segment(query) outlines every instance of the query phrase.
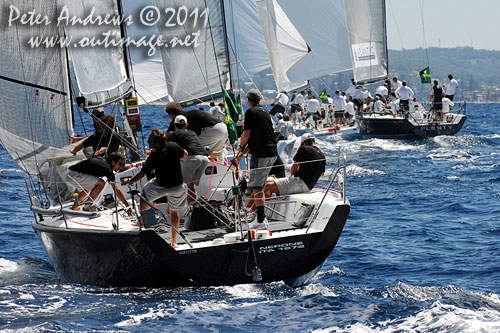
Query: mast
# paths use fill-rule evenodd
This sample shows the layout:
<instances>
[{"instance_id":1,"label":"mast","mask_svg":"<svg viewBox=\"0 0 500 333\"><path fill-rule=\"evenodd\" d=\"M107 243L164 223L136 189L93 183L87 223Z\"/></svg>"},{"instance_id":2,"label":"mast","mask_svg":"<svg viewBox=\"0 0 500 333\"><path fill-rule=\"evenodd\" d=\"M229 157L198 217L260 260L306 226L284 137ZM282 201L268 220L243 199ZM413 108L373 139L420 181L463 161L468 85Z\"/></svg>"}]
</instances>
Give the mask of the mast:
<instances>
[{"instance_id":1,"label":"mast","mask_svg":"<svg viewBox=\"0 0 500 333\"><path fill-rule=\"evenodd\" d=\"M385 58L387 69L387 80L389 77L389 55L388 51L387 34L387 21L386 4L386 0L382 0L383 12L383 16L384 36L384 40L385 48L386 60Z\"/></svg>"},{"instance_id":2,"label":"mast","mask_svg":"<svg viewBox=\"0 0 500 333\"><path fill-rule=\"evenodd\" d=\"M228 39L227 32L225 12L224 0L220 0L221 4L222 16L222 20L224 39L225 53L227 57L228 65L229 81L230 85L230 89L233 90L233 84L232 79L233 79L231 71L231 61L229 51ZM225 86L220 88L225 89Z\"/></svg>"},{"instance_id":3,"label":"mast","mask_svg":"<svg viewBox=\"0 0 500 333\"><path fill-rule=\"evenodd\" d=\"M121 0L116 0L117 2L118 13L120 17L121 21L120 26L120 30L122 38L126 39L126 32L124 27L123 12L123 8L121 2ZM126 74L129 79L132 79L132 76L130 74L128 56L128 51L124 42L123 47L123 55L124 63Z\"/></svg>"}]
</instances>

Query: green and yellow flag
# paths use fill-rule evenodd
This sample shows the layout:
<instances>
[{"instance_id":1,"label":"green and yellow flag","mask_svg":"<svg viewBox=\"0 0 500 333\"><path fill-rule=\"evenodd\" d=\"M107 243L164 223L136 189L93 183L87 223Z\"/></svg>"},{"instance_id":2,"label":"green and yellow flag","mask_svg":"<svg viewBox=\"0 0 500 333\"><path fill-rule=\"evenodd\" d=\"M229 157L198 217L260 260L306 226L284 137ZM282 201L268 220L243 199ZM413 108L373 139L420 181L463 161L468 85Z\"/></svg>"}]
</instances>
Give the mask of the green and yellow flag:
<instances>
[{"instance_id":1,"label":"green and yellow flag","mask_svg":"<svg viewBox=\"0 0 500 333\"><path fill-rule=\"evenodd\" d=\"M420 72L421 83L431 83L431 78L430 71L429 67L427 67L421 71Z\"/></svg>"},{"instance_id":2,"label":"green and yellow flag","mask_svg":"<svg viewBox=\"0 0 500 333\"><path fill-rule=\"evenodd\" d=\"M223 94L224 102L226 110L228 110L233 122L237 122L239 120L239 116L240 112L236 106L235 105L227 90L223 89Z\"/></svg>"},{"instance_id":3,"label":"green and yellow flag","mask_svg":"<svg viewBox=\"0 0 500 333\"><path fill-rule=\"evenodd\" d=\"M319 97L322 103L327 104L328 104L328 98L327 93L325 88L321 93Z\"/></svg>"},{"instance_id":4,"label":"green and yellow flag","mask_svg":"<svg viewBox=\"0 0 500 333\"><path fill-rule=\"evenodd\" d=\"M227 91L223 88L223 95L226 113L226 119L225 117L228 132L228 136L231 144L232 144L238 140L238 135L235 122L238 121L239 114L238 110L234 104Z\"/></svg>"}]
</instances>

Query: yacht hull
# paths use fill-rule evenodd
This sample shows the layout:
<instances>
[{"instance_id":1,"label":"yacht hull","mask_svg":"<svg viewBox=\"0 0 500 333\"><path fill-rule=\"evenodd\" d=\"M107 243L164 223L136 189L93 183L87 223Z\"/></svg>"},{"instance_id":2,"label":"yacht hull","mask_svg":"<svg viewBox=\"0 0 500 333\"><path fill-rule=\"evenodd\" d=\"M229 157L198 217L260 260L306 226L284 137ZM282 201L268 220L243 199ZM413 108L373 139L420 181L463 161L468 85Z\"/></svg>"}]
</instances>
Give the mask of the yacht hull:
<instances>
[{"instance_id":1,"label":"yacht hull","mask_svg":"<svg viewBox=\"0 0 500 333\"><path fill-rule=\"evenodd\" d=\"M262 283L285 280L292 285L308 282L303 276L312 277L311 273L321 266L333 250L339 238L349 213L350 207L347 203L336 207L323 231L314 231L283 237L273 237L252 242L254 248L247 242L227 243L177 251L169 246L165 239L153 230L124 233L117 231L78 231L49 227L34 223L33 228L40 238L53 265L62 278L67 282L103 286L170 286L193 285L230 285L256 282L252 277L254 266L253 250L262 276Z\"/></svg>"}]
</instances>

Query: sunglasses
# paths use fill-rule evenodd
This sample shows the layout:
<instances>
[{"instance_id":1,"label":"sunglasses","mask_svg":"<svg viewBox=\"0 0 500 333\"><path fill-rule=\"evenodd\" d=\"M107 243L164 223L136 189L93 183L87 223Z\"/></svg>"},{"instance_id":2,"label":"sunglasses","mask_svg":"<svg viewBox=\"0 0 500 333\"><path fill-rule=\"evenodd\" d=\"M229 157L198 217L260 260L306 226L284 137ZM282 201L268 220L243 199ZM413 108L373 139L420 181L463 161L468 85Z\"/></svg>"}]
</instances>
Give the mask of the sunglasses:
<instances>
[{"instance_id":1,"label":"sunglasses","mask_svg":"<svg viewBox=\"0 0 500 333\"><path fill-rule=\"evenodd\" d=\"M116 163L120 166L124 166L125 162L126 161L119 161Z\"/></svg>"}]
</instances>

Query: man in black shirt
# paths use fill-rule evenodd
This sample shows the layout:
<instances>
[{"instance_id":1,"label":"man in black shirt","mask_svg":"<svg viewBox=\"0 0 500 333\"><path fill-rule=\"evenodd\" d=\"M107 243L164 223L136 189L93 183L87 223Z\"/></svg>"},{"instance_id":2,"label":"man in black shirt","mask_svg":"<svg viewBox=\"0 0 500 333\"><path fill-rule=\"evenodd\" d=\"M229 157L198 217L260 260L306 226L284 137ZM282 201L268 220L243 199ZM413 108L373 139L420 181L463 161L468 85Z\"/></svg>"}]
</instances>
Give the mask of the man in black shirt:
<instances>
[{"instance_id":1,"label":"man in black shirt","mask_svg":"<svg viewBox=\"0 0 500 333\"><path fill-rule=\"evenodd\" d=\"M77 152L87 147L92 147L93 151L91 157L101 155L107 155L112 153L118 151L121 141L115 131L116 128L115 119L112 115L104 115L101 119L102 123L98 122L95 123L96 128L96 132L89 136L81 142L70 151L75 156Z\"/></svg>"},{"instance_id":2,"label":"man in black shirt","mask_svg":"<svg viewBox=\"0 0 500 333\"><path fill-rule=\"evenodd\" d=\"M97 197L104 187L105 181L101 178L105 176L108 182L114 182L115 178L114 171L118 171L124 166L125 160L124 155L118 152L112 152L105 161L99 158L93 158L82 161L69 167L66 177L67 182L74 186L76 190L79 194L76 201L71 209L80 210L79 206L84 200L87 194L92 201ZM117 196L127 208L129 205L122 191L117 186L116 190ZM111 186L114 188L116 184L112 183Z\"/></svg>"},{"instance_id":3,"label":"man in black shirt","mask_svg":"<svg viewBox=\"0 0 500 333\"><path fill-rule=\"evenodd\" d=\"M165 136L163 131L155 128L151 132L147 141L152 151L145 163L141 171L129 179L122 179L122 184L124 185L138 181L146 175L155 170L155 178L151 179L143 188L143 194L147 200L151 202L167 195L168 207L167 213L170 214L170 221L174 227L179 228L179 210L184 208L186 203L186 190L183 184L183 179L181 169L181 161L189 154L175 142L165 142ZM177 248L175 231L172 228L172 247ZM142 212L150 207L141 199L140 208Z\"/></svg>"},{"instance_id":4,"label":"man in black shirt","mask_svg":"<svg viewBox=\"0 0 500 333\"><path fill-rule=\"evenodd\" d=\"M178 115L182 115L186 117L188 124L187 129L195 132L198 136L203 147L207 148L212 157L216 157L224 148L228 139L227 127L225 123L220 121L209 113L201 110L183 111L183 110L179 103L171 102L167 104L165 111L171 120L175 118ZM174 124L172 120L171 122L167 132L171 132L175 130Z\"/></svg>"},{"instance_id":5,"label":"man in black shirt","mask_svg":"<svg viewBox=\"0 0 500 333\"><path fill-rule=\"evenodd\" d=\"M326 162L326 158L319 148L316 145L314 135L310 133L307 133L301 136L301 146L294 157L294 162L291 168L291 176L287 178L280 178L276 179L270 178L267 181L264 190L266 198L269 198L274 192L278 195L288 195L296 193L300 193L309 192L315 185L320 177L324 174Z\"/></svg>"},{"instance_id":6,"label":"man in black shirt","mask_svg":"<svg viewBox=\"0 0 500 333\"><path fill-rule=\"evenodd\" d=\"M247 94L247 103L250 107L245 114L245 125L244 130L241 136L240 147L236 156L238 163L248 150L251 155L248 188L252 190L247 206L253 209L257 214L256 219L248 227L252 229L263 229L268 227L268 223L264 210L265 198L263 188L267 179L269 172L277 157L277 149L272 122L268 112L265 111L263 107L259 105L261 98L260 92L255 89L250 89Z\"/></svg>"},{"instance_id":7,"label":"man in black shirt","mask_svg":"<svg viewBox=\"0 0 500 333\"><path fill-rule=\"evenodd\" d=\"M433 83L432 92L430 98L430 102L434 103L433 104L433 110L435 115L435 119L441 119L443 118L442 107L443 89L439 84L438 80L434 80Z\"/></svg>"},{"instance_id":8,"label":"man in black shirt","mask_svg":"<svg viewBox=\"0 0 500 333\"><path fill-rule=\"evenodd\" d=\"M178 115L173 121L176 130L169 135L168 140L170 142L175 142L188 152L189 155L181 162L183 181L188 184L188 192L187 199L188 203L192 202L196 200L196 188L206 168L209 163L208 154L206 150L200 142L199 138L194 131L187 130L188 123L186 117L182 115Z\"/></svg>"}]
</instances>

